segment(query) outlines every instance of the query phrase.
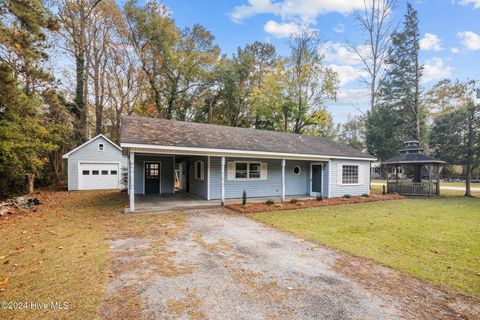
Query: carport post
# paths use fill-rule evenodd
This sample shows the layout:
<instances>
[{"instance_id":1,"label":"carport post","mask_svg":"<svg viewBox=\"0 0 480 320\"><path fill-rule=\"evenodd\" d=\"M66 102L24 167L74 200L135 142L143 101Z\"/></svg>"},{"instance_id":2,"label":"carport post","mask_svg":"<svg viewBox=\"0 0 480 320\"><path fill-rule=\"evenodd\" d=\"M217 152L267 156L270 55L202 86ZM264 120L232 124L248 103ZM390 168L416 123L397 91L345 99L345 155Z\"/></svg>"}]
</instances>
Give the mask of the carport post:
<instances>
[{"instance_id":1,"label":"carport post","mask_svg":"<svg viewBox=\"0 0 480 320\"><path fill-rule=\"evenodd\" d=\"M286 163L285 159L283 159L281 160L282 176L282 192L281 201L284 202L285 200L285 163Z\"/></svg>"},{"instance_id":2,"label":"carport post","mask_svg":"<svg viewBox=\"0 0 480 320\"><path fill-rule=\"evenodd\" d=\"M130 212L134 212L135 210L135 204L134 193L135 195L134 186L134 152L130 152L129 159L129 168L130 172L129 173L129 181L130 185L129 192L129 198Z\"/></svg>"},{"instance_id":3,"label":"carport post","mask_svg":"<svg viewBox=\"0 0 480 320\"><path fill-rule=\"evenodd\" d=\"M225 184L224 180L225 176L225 158L223 155L221 158L221 205L223 206L225 203Z\"/></svg>"}]
</instances>

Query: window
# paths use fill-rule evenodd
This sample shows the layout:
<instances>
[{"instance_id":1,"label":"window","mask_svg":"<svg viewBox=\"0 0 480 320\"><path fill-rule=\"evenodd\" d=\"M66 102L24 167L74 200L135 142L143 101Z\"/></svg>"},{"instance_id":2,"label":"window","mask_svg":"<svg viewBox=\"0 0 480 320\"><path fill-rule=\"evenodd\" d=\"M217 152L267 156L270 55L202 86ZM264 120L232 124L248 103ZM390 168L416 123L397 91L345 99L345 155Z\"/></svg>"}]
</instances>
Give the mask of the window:
<instances>
[{"instance_id":1,"label":"window","mask_svg":"<svg viewBox=\"0 0 480 320\"><path fill-rule=\"evenodd\" d=\"M260 162L235 162L235 179L261 179L262 175L261 176L262 168L262 163Z\"/></svg>"},{"instance_id":2,"label":"window","mask_svg":"<svg viewBox=\"0 0 480 320\"><path fill-rule=\"evenodd\" d=\"M196 161L195 163L195 167L194 176L196 180L203 180L204 178L204 162L202 161Z\"/></svg>"},{"instance_id":3,"label":"window","mask_svg":"<svg viewBox=\"0 0 480 320\"><path fill-rule=\"evenodd\" d=\"M249 178L252 179L259 179L261 175L261 163L249 163Z\"/></svg>"},{"instance_id":4,"label":"window","mask_svg":"<svg viewBox=\"0 0 480 320\"><path fill-rule=\"evenodd\" d=\"M102 170L101 173L103 175L108 175L108 170Z\"/></svg>"},{"instance_id":5,"label":"window","mask_svg":"<svg viewBox=\"0 0 480 320\"><path fill-rule=\"evenodd\" d=\"M82 175L89 175L90 173L90 171L88 170L83 170L82 173Z\"/></svg>"},{"instance_id":6,"label":"window","mask_svg":"<svg viewBox=\"0 0 480 320\"><path fill-rule=\"evenodd\" d=\"M236 164L235 162L235 178L238 179L247 179L248 175L247 166L248 168L248 163L241 162L237 162Z\"/></svg>"},{"instance_id":7,"label":"window","mask_svg":"<svg viewBox=\"0 0 480 320\"><path fill-rule=\"evenodd\" d=\"M92 175L99 175L99 170L92 170Z\"/></svg>"},{"instance_id":8,"label":"window","mask_svg":"<svg viewBox=\"0 0 480 320\"><path fill-rule=\"evenodd\" d=\"M159 164L157 163L146 163L146 177L149 178L158 178L159 176Z\"/></svg>"},{"instance_id":9,"label":"window","mask_svg":"<svg viewBox=\"0 0 480 320\"><path fill-rule=\"evenodd\" d=\"M112 175L117 175L117 170L111 170L110 173Z\"/></svg>"},{"instance_id":10,"label":"window","mask_svg":"<svg viewBox=\"0 0 480 320\"><path fill-rule=\"evenodd\" d=\"M299 175L301 173L301 169L300 166L296 165L293 167L293 174L295 175Z\"/></svg>"},{"instance_id":11,"label":"window","mask_svg":"<svg viewBox=\"0 0 480 320\"><path fill-rule=\"evenodd\" d=\"M359 182L359 169L358 165L343 165L342 168L342 184L358 184Z\"/></svg>"},{"instance_id":12,"label":"window","mask_svg":"<svg viewBox=\"0 0 480 320\"><path fill-rule=\"evenodd\" d=\"M98 150L100 151L104 151L104 144L103 143L99 143L98 146Z\"/></svg>"}]
</instances>

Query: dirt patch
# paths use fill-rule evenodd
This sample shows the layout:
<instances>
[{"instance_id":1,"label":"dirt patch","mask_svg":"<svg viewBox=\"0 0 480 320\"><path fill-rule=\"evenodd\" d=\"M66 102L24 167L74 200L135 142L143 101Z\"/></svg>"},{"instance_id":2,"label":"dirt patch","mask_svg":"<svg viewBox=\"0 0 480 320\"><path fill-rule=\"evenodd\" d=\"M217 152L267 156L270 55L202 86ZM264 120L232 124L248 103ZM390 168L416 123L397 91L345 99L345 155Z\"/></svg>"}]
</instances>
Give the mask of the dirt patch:
<instances>
[{"instance_id":1,"label":"dirt patch","mask_svg":"<svg viewBox=\"0 0 480 320\"><path fill-rule=\"evenodd\" d=\"M407 197L400 195L391 194L387 195L379 195L373 194L368 197L359 196L348 198L335 198L319 200L311 199L304 200L295 202L296 203L288 202L271 204L261 203L250 203L245 207L241 204L231 204L225 206L228 208L241 213L251 213L272 211L291 210L319 207L340 205L362 203L374 202L390 200L406 199Z\"/></svg>"},{"instance_id":2,"label":"dirt patch","mask_svg":"<svg viewBox=\"0 0 480 320\"><path fill-rule=\"evenodd\" d=\"M137 319L144 309L144 302L140 295L156 276L174 277L191 272L191 266L177 264L174 260L176 253L168 247L167 242L176 238L185 226L185 217L181 212L158 215L129 215L120 217L112 227L109 238L111 246L110 261L110 280L107 290L108 295L99 312L100 317L106 319ZM147 313L141 318L150 318Z\"/></svg>"}]
</instances>

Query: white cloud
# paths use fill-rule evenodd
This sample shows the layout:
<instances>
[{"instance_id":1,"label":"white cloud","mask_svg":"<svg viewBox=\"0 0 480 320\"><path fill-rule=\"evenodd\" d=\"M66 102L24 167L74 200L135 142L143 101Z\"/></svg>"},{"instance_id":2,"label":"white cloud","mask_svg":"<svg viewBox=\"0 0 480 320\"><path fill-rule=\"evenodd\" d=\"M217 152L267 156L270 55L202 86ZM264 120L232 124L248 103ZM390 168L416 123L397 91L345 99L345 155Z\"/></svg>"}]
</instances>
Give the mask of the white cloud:
<instances>
[{"instance_id":1,"label":"white cloud","mask_svg":"<svg viewBox=\"0 0 480 320\"><path fill-rule=\"evenodd\" d=\"M366 71L353 67L354 66L344 65L341 66L339 65L332 64L328 66L333 69L333 70L337 72L340 86L342 86L348 83L359 79L363 77L367 77L369 75Z\"/></svg>"},{"instance_id":2,"label":"white cloud","mask_svg":"<svg viewBox=\"0 0 480 320\"><path fill-rule=\"evenodd\" d=\"M345 43L329 42L326 45L325 60L332 63L343 65L356 65L362 62L361 61L357 54L350 49ZM358 46L357 48L362 54L366 54L368 49L366 46Z\"/></svg>"},{"instance_id":3,"label":"white cloud","mask_svg":"<svg viewBox=\"0 0 480 320\"><path fill-rule=\"evenodd\" d=\"M369 103L370 98L368 89L362 88L355 89L351 89L341 88L338 93L336 101L335 101L330 104L335 105L357 105Z\"/></svg>"},{"instance_id":4,"label":"white cloud","mask_svg":"<svg viewBox=\"0 0 480 320\"><path fill-rule=\"evenodd\" d=\"M434 80L438 80L450 77L452 73L452 68L446 65L443 59L438 57L426 61L423 72L422 83L426 83Z\"/></svg>"},{"instance_id":5,"label":"white cloud","mask_svg":"<svg viewBox=\"0 0 480 320\"><path fill-rule=\"evenodd\" d=\"M460 52L460 49L455 47L453 47L450 49L451 53L456 54Z\"/></svg>"},{"instance_id":6,"label":"white cloud","mask_svg":"<svg viewBox=\"0 0 480 320\"><path fill-rule=\"evenodd\" d=\"M336 25L333 29L334 32L339 33L343 33L345 31L345 27L344 24L340 23Z\"/></svg>"},{"instance_id":7,"label":"white cloud","mask_svg":"<svg viewBox=\"0 0 480 320\"><path fill-rule=\"evenodd\" d=\"M429 33L426 33L424 37L420 40L420 47L422 50L429 51L438 51L442 50L440 38L437 35Z\"/></svg>"},{"instance_id":8,"label":"white cloud","mask_svg":"<svg viewBox=\"0 0 480 320\"><path fill-rule=\"evenodd\" d=\"M264 27L264 31L278 38L282 38L289 37L295 34L300 34L303 30L307 30L306 29L299 25L294 23L278 23L274 21L271 20L266 23Z\"/></svg>"},{"instance_id":9,"label":"white cloud","mask_svg":"<svg viewBox=\"0 0 480 320\"><path fill-rule=\"evenodd\" d=\"M462 44L464 45L466 49L474 51L479 50L480 50L480 35L477 34L471 31L465 31L463 32L458 32L457 35L461 40Z\"/></svg>"},{"instance_id":10,"label":"white cloud","mask_svg":"<svg viewBox=\"0 0 480 320\"><path fill-rule=\"evenodd\" d=\"M458 2L462 5L466 6L472 4L475 9L479 9L480 7L480 0L461 0Z\"/></svg>"},{"instance_id":11,"label":"white cloud","mask_svg":"<svg viewBox=\"0 0 480 320\"><path fill-rule=\"evenodd\" d=\"M236 6L230 15L231 19L236 22L239 22L255 15L260 14L272 14L281 17L284 19L299 19L305 23L314 23L316 19L319 15L334 12L344 14L348 14L355 10L363 7L363 0L283 0L276 1L270 0L248 0L248 4Z\"/></svg>"}]
</instances>

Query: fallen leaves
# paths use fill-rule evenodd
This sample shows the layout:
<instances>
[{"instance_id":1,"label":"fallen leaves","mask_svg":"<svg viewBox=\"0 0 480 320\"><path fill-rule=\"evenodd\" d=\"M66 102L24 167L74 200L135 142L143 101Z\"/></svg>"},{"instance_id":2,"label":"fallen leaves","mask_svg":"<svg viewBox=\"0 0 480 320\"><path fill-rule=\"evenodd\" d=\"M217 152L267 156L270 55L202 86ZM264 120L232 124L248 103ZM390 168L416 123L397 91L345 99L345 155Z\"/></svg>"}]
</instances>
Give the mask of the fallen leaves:
<instances>
[{"instance_id":1,"label":"fallen leaves","mask_svg":"<svg viewBox=\"0 0 480 320\"><path fill-rule=\"evenodd\" d=\"M9 280L9 278L5 278L4 280L0 280L0 286L4 286L8 284Z\"/></svg>"}]
</instances>

